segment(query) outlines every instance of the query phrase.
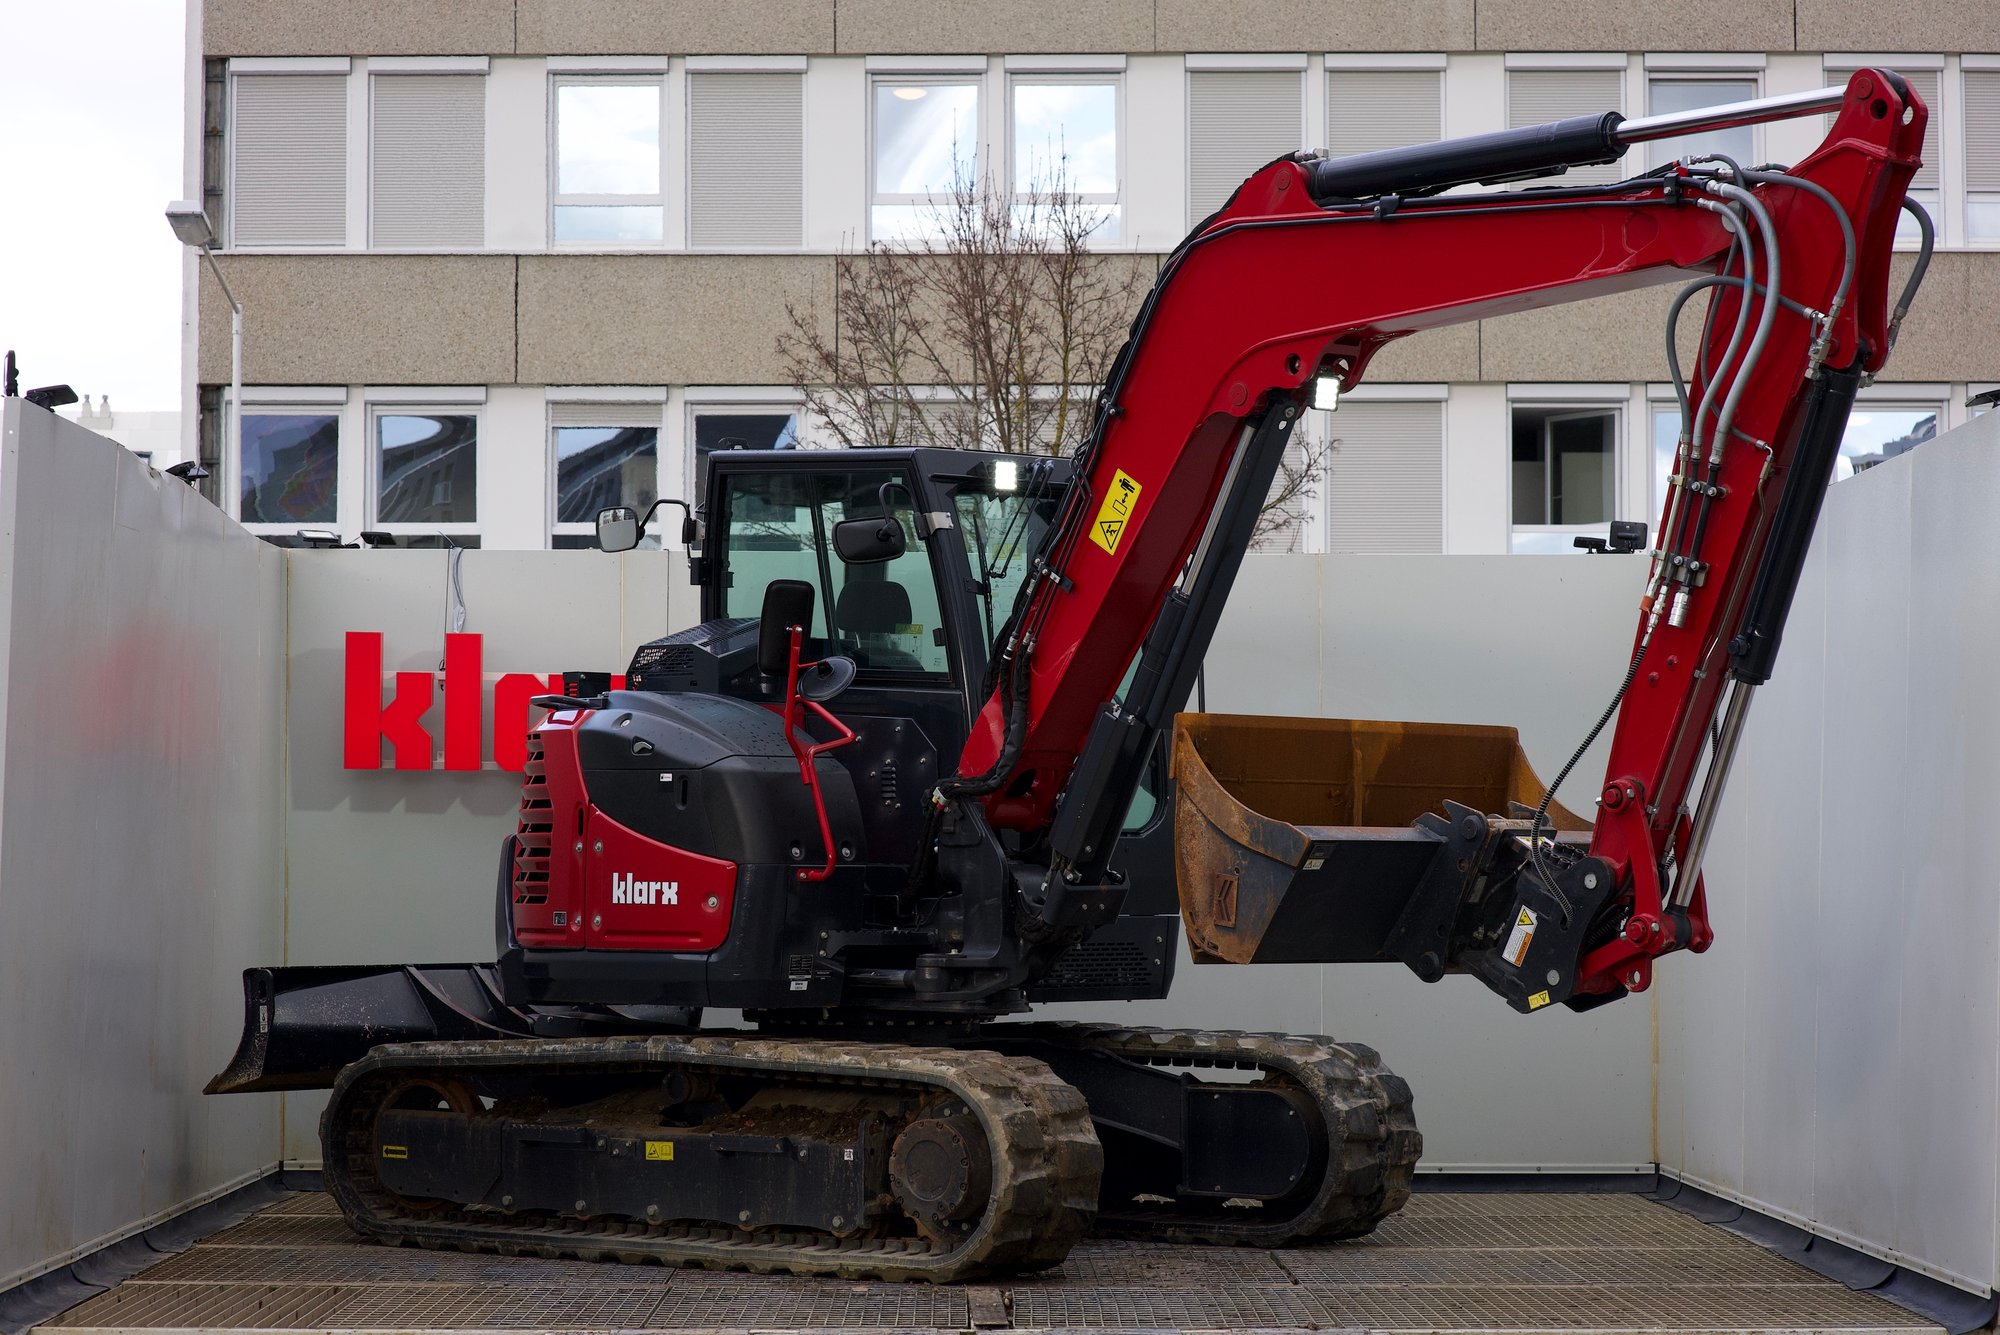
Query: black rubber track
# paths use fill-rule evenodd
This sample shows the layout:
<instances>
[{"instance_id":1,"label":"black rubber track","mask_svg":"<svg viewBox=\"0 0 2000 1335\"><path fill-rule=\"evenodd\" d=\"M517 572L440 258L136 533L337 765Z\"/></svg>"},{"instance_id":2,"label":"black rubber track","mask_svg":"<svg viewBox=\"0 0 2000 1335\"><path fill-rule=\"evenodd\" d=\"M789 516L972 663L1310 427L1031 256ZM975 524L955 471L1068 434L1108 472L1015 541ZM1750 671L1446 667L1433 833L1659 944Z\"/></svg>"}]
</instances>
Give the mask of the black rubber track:
<instances>
[{"instance_id":1,"label":"black rubber track","mask_svg":"<svg viewBox=\"0 0 2000 1335\"><path fill-rule=\"evenodd\" d=\"M1325 1170L1315 1190L1307 1191L1280 1216L1250 1210L1190 1215L1166 1206L1141 1212L1100 1209L1097 1233L1158 1241L1275 1247L1364 1235L1406 1203L1423 1141L1414 1119L1409 1084L1385 1068L1374 1048L1317 1036L1072 1024L1038 1024L1024 1027L1046 1042L1108 1051L1133 1061L1200 1069L1205 1067L1266 1072L1303 1090L1317 1106L1326 1138Z\"/></svg>"},{"instance_id":2,"label":"black rubber track","mask_svg":"<svg viewBox=\"0 0 2000 1335\"><path fill-rule=\"evenodd\" d=\"M1038 1061L978 1051L785 1039L700 1037L426 1043L385 1046L343 1070L321 1122L326 1184L351 1226L380 1241L479 1251L873 1279L951 1281L989 1273L1034 1270L1058 1264L1092 1225L1102 1171L1103 1157L1082 1096ZM386 1094L412 1078L477 1085L481 1078L516 1072L554 1081L580 1074L665 1072L673 1068L771 1073L775 1081L949 1093L973 1110L994 1152L992 1197L984 1214L966 1238L949 1247L906 1236L839 1238L809 1231L739 1230L724 1226L468 1209L409 1211L376 1178L374 1120Z\"/></svg>"}]
</instances>

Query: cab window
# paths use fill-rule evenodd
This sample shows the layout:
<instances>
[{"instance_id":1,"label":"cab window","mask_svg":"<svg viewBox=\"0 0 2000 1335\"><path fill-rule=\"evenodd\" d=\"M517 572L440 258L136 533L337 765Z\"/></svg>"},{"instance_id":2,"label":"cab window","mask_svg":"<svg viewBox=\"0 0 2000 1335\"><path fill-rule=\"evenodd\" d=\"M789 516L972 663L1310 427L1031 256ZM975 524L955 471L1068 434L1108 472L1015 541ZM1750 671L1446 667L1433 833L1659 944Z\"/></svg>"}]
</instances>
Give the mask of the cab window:
<instances>
[{"instance_id":1,"label":"cab window","mask_svg":"<svg viewBox=\"0 0 2000 1335\"><path fill-rule=\"evenodd\" d=\"M1060 493L1045 491L1026 493L1014 489L998 490L984 483L961 487L954 495L955 522L975 584L983 634L990 650L1000 630L1011 613L1031 563L1055 514Z\"/></svg>"},{"instance_id":2,"label":"cab window","mask_svg":"<svg viewBox=\"0 0 2000 1335\"><path fill-rule=\"evenodd\" d=\"M950 668L934 574L924 544L917 539L907 478L901 469L879 468L836 472L746 473L726 479L720 542L722 615L734 618L759 616L766 586L776 579L802 579L816 588L811 653L845 653L865 671L945 676ZM831 547L832 528L846 519L882 517L886 497L889 513L904 529L905 551L895 559L877 564L847 566Z\"/></svg>"}]
</instances>

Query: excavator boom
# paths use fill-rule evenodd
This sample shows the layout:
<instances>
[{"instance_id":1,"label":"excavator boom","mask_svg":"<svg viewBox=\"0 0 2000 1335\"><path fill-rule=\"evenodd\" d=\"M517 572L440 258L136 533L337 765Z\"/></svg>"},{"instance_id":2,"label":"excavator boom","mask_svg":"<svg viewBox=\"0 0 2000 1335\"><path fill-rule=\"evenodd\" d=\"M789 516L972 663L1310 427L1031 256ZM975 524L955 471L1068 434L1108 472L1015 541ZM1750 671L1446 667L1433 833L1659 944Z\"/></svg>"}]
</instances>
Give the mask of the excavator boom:
<instances>
[{"instance_id":1,"label":"excavator boom","mask_svg":"<svg viewBox=\"0 0 2000 1335\"><path fill-rule=\"evenodd\" d=\"M1420 330L1691 278L1713 293L1698 366L1684 388L1687 439L1660 526L1627 685L1621 688L1601 820L1588 844L1591 904L1557 881L1545 845L1546 801L1517 849L1533 864L1519 904L1539 921L1548 898L1566 930L1556 984L1508 993L1520 1005L1645 987L1654 955L1707 942L1698 871L1706 824L1686 808L1726 683L1736 682L1701 811L1711 813L1751 689L1767 675L1855 387L1883 364L1895 335L1887 272L1908 179L1917 166L1927 108L1897 75L1868 69L1845 86L1679 116L1623 123L1615 114L1350 159L1280 159L1254 175L1167 259L1104 393L1096 429L1008 630L989 699L944 796L979 798L994 827L1051 834L1050 922L1088 915L1069 888L1098 886L1144 758L1183 701L1286 440L1311 394L1351 390L1384 344ZM1680 131L1833 111L1822 146L1787 172L1697 158L1608 186L1435 196L1438 189L1614 160L1627 144ZM1133 686L1114 698L1136 658Z\"/></svg>"}]
</instances>

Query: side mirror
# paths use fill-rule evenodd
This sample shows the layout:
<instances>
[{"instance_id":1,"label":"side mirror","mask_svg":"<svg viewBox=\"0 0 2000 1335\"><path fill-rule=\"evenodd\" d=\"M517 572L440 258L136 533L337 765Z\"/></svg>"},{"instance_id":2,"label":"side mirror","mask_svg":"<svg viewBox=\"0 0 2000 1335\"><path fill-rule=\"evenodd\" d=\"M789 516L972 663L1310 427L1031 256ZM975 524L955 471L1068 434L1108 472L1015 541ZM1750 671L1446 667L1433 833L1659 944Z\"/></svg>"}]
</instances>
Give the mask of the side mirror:
<instances>
[{"instance_id":1,"label":"side mirror","mask_svg":"<svg viewBox=\"0 0 2000 1335\"><path fill-rule=\"evenodd\" d=\"M640 537L640 524L635 511L629 507L620 506L602 509L596 517L596 534L600 549L607 552L623 552L636 548Z\"/></svg>"},{"instance_id":2,"label":"side mirror","mask_svg":"<svg viewBox=\"0 0 2000 1335\"><path fill-rule=\"evenodd\" d=\"M882 563L902 556L907 548L901 523L892 516L881 517L849 519L836 524L833 530L834 548L843 561L849 565Z\"/></svg>"},{"instance_id":3,"label":"side mirror","mask_svg":"<svg viewBox=\"0 0 2000 1335\"><path fill-rule=\"evenodd\" d=\"M699 524L690 512L684 515L681 527L681 546L686 551L692 551L699 543Z\"/></svg>"},{"instance_id":4,"label":"side mirror","mask_svg":"<svg viewBox=\"0 0 2000 1335\"><path fill-rule=\"evenodd\" d=\"M813 586L805 581L781 579L773 581L767 586L761 608L757 656L758 669L764 676L784 678L790 667L790 628L797 625L805 633L810 633L815 595Z\"/></svg>"}]
</instances>

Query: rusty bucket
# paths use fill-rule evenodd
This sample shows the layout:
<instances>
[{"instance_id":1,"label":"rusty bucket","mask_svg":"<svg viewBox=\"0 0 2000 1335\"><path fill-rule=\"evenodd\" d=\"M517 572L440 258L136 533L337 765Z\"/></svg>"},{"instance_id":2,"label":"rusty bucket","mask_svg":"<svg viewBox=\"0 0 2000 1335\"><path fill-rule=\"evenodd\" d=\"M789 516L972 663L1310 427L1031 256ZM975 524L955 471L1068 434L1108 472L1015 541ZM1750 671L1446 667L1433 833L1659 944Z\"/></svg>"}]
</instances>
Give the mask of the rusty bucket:
<instances>
[{"instance_id":1,"label":"rusty bucket","mask_svg":"<svg viewBox=\"0 0 2000 1335\"><path fill-rule=\"evenodd\" d=\"M1173 755L1175 850L1179 894L1192 957L1197 962L1330 962L1389 959L1384 946L1443 843L1438 833L1415 822L1452 801L1484 813L1510 813L1540 803L1545 789L1521 750L1516 729L1492 726L1182 713L1176 721ZM1550 805L1546 825L1577 838L1591 826L1558 804Z\"/></svg>"}]
</instances>

